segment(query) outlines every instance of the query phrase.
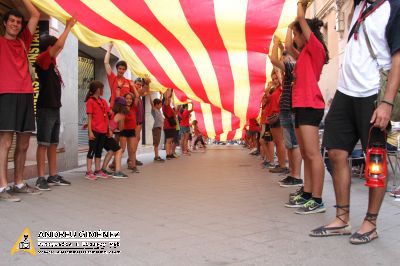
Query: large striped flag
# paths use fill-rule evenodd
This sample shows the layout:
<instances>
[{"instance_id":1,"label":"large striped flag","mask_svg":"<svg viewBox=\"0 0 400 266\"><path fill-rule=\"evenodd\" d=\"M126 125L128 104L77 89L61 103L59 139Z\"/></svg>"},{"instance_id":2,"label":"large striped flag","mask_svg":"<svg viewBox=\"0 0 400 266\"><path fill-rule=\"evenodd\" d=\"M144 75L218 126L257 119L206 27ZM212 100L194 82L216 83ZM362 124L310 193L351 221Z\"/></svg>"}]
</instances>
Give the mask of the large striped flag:
<instances>
[{"instance_id":1,"label":"large striped flag","mask_svg":"<svg viewBox=\"0 0 400 266\"><path fill-rule=\"evenodd\" d=\"M131 70L138 76L149 75L152 79L152 89L173 88L177 93L178 98L183 101L189 99L200 104L195 104L196 117L203 116L204 125L202 129L206 132L212 132L214 136L237 129L246 119L258 116L261 96L265 87L267 75L267 57L273 34L277 32L282 38L285 34L284 29L294 18L296 10L296 0L141 0L32 0L34 4L46 13L62 21L72 16L79 20L73 31L80 41L90 46L100 46L112 41L120 54L128 63Z\"/></svg>"}]
</instances>

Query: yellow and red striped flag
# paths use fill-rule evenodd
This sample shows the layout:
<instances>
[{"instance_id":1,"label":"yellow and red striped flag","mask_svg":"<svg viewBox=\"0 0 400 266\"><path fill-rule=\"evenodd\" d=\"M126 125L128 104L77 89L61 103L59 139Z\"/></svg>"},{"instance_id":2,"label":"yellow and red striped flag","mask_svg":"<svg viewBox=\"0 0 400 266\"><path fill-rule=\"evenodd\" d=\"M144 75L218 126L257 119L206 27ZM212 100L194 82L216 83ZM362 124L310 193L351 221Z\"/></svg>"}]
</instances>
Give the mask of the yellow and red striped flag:
<instances>
[{"instance_id":1,"label":"yellow and red striped flag","mask_svg":"<svg viewBox=\"0 0 400 266\"><path fill-rule=\"evenodd\" d=\"M123 59L127 61L130 68L137 76L148 74L152 79L152 89L174 88L180 100L190 99L200 104L196 109L196 116L203 115L204 126L201 130L214 132L214 136L240 128L240 123L250 118L258 116L261 97L265 87L267 75L267 57L273 34L277 33L282 38L285 33L284 29L294 18L296 11L296 0L133 0L32 0L42 11L62 21L72 16L79 20L73 31L80 41L90 46L100 46L112 41Z\"/></svg>"}]
</instances>

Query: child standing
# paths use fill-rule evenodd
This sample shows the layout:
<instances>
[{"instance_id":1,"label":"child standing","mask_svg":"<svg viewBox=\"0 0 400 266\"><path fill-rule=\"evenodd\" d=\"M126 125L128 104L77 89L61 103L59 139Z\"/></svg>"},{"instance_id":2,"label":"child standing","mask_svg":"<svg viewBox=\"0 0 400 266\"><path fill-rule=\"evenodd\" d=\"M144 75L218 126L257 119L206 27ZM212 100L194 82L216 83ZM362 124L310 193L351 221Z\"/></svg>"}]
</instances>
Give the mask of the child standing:
<instances>
[{"instance_id":1,"label":"child standing","mask_svg":"<svg viewBox=\"0 0 400 266\"><path fill-rule=\"evenodd\" d=\"M118 130L120 133L124 128L124 124L125 116L128 112L128 109L126 107L126 101L124 97L116 97L112 109L112 114L110 118L109 125L109 133L106 139L105 143L104 148L107 152L103 162L102 168L102 172L114 178L128 178L128 176L121 171L121 160L123 151L116 140L112 137L112 133ZM109 172L106 167L114 154L115 160L115 172Z\"/></svg>"},{"instance_id":2,"label":"child standing","mask_svg":"<svg viewBox=\"0 0 400 266\"><path fill-rule=\"evenodd\" d=\"M85 99L86 103L86 110L88 117L89 150L87 156L87 171L85 177L90 180L96 181L97 177L105 178L109 177L104 173L103 173L100 167L101 161L102 150L104 147L108 131L109 119L109 107L107 101L100 97L103 95L104 88L104 84L102 82L95 80L90 83L89 87L89 91ZM93 156L95 159L95 170L93 173L92 171Z\"/></svg>"},{"instance_id":3,"label":"child standing","mask_svg":"<svg viewBox=\"0 0 400 266\"><path fill-rule=\"evenodd\" d=\"M301 207L295 212L298 214L324 213L326 209L322 200L322 195L324 176L324 165L320 151L319 136L319 125L323 117L325 104L318 83L323 66L329 61L328 51L324 42L320 29L323 25L322 21L315 19L305 19L305 12L307 5L307 0L302 0L298 2L297 11L297 21L288 29L293 31L293 40L297 49L293 49L289 45L288 49L297 61L294 71L295 75L295 81L292 93L292 104L295 115L295 123L296 131L301 153L304 160L305 169L304 184L304 189L303 193L290 200L286 207Z\"/></svg>"},{"instance_id":4,"label":"child standing","mask_svg":"<svg viewBox=\"0 0 400 266\"><path fill-rule=\"evenodd\" d=\"M154 118L154 122L152 130L153 140L154 152L155 156L154 157L154 161L159 162L164 162L165 160L160 157L159 154L159 146L161 137L161 133L164 119L161 110L162 106L162 102L161 100L157 98L153 100L152 99L151 94L149 94L151 106L152 106L151 114Z\"/></svg>"}]
</instances>

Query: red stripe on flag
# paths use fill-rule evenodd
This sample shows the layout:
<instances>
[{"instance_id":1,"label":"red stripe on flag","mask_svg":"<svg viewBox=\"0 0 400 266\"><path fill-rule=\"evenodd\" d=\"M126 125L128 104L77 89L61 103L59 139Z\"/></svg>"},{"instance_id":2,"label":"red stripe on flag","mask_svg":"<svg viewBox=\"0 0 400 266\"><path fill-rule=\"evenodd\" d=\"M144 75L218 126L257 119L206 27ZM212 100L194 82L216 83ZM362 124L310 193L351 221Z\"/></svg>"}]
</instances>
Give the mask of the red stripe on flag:
<instances>
[{"instance_id":1,"label":"red stripe on flag","mask_svg":"<svg viewBox=\"0 0 400 266\"><path fill-rule=\"evenodd\" d=\"M129 44L132 49L150 72L155 76L160 83L169 88L178 88L169 77L148 48L131 35L114 25L102 17L78 0L56 0L57 3L67 12L74 15L82 25L96 33L114 39L123 40Z\"/></svg>"},{"instance_id":2,"label":"red stripe on flag","mask_svg":"<svg viewBox=\"0 0 400 266\"><path fill-rule=\"evenodd\" d=\"M215 134L219 134L223 133L222 115L222 113L221 109L213 105L211 105L211 111L212 113L214 126Z\"/></svg>"},{"instance_id":3,"label":"red stripe on flag","mask_svg":"<svg viewBox=\"0 0 400 266\"><path fill-rule=\"evenodd\" d=\"M235 136L237 131L235 130L230 131L227 135L227 139L228 141L233 139Z\"/></svg>"},{"instance_id":4,"label":"red stripe on flag","mask_svg":"<svg viewBox=\"0 0 400 266\"><path fill-rule=\"evenodd\" d=\"M123 0L113 0L112 2L123 12L130 18L148 31L161 43L162 43L174 59L191 88L195 89L196 95L205 102L209 104L209 100L202 82L196 67L191 57L185 48L174 35L163 26L155 16L144 1L136 1L134 5L129 1Z\"/></svg>"},{"instance_id":5,"label":"red stripe on flag","mask_svg":"<svg viewBox=\"0 0 400 266\"><path fill-rule=\"evenodd\" d=\"M247 113L247 119L257 117L259 113L259 104L263 93L266 80L266 64L267 56L271 40L274 33L279 22L285 0L271 0L267 1L263 0L249 0L248 4L246 22L246 39L248 54L248 64L250 83L250 92L249 103ZM260 10L267 12L260 17Z\"/></svg>"},{"instance_id":6,"label":"red stripe on flag","mask_svg":"<svg viewBox=\"0 0 400 266\"><path fill-rule=\"evenodd\" d=\"M220 96L221 100L222 108L233 113L234 111L234 84L232 71L230 65L230 60L221 36L216 22L214 6L214 1L210 0L206 1L202 0L200 4L198 0L188 0L184 1L181 1L181 5L189 25L199 38L206 49L213 65L214 70L216 74L218 83Z\"/></svg>"}]
</instances>

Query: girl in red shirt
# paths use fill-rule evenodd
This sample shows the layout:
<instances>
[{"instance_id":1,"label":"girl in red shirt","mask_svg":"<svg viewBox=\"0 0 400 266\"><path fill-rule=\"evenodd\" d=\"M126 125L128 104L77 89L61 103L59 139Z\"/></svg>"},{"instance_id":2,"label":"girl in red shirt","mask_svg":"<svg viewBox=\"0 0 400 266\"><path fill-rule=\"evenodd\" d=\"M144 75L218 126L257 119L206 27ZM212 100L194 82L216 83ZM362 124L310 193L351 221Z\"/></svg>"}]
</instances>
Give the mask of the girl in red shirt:
<instances>
[{"instance_id":1,"label":"girl in red shirt","mask_svg":"<svg viewBox=\"0 0 400 266\"><path fill-rule=\"evenodd\" d=\"M188 145L190 129L190 121L189 123L190 117L190 113L194 110L192 109L188 110L188 104L184 104L178 114L179 117L181 118L180 123L180 128L181 142L180 144L182 149L182 153L185 155L189 155L189 145Z\"/></svg>"},{"instance_id":2,"label":"girl in red shirt","mask_svg":"<svg viewBox=\"0 0 400 266\"><path fill-rule=\"evenodd\" d=\"M324 42L320 29L323 25L322 21L315 19L305 19L305 11L307 7L307 0L299 0L297 7L297 20L289 26L288 30L293 32L294 49L290 40L286 48L297 61L294 71L295 79L292 94L292 104L295 115L295 123L296 133L305 167L304 174L304 192L293 199L285 206L290 207L301 207L295 212L299 214L308 214L325 212L325 207L322 201L322 195L324 175L324 167L322 157L320 152L319 135L319 125L322 119L324 112L324 101L318 83L323 66L329 60L328 51Z\"/></svg>"},{"instance_id":3,"label":"girl in red shirt","mask_svg":"<svg viewBox=\"0 0 400 266\"><path fill-rule=\"evenodd\" d=\"M286 171L286 151L284 146L283 137L283 132L280 123L279 119L280 107L279 105L282 92L282 87L276 71L274 70L271 75L272 79L272 83L275 88L271 93L269 105L270 110L269 111L269 116L266 118L268 119L274 143L276 147L276 151L278 159L278 165L274 168L270 169L270 172L277 173L282 173Z\"/></svg>"},{"instance_id":4,"label":"girl in red shirt","mask_svg":"<svg viewBox=\"0 0 400 266\"><path fill-rule=\"evenodd\" d=\"M173 149L174 149L173 145L173 141L176 134L176 124L175 113L171 106L171 101L172 95L173 93L171 89L168 89L163 99L163 105L162 109L164 117L164 122L163 127L166 140L165 149L166 147L166 159L170 160L171 159L175 158Z\"/></svg>"},{"instance_id":5,"label":"girl in red shirt","mask_svg":"<svg viewBox=\"0 0 400 266\"><path fill-rule=\"evenodd\" d=\"M109 177L103 173L100 167L102 151L104 147L105 142L108 131L109 118L109 107L107 101L100 97L103 95L104 87L103 83L99 81L92 81L89 86L89 91L85 99L86 103L86 110L88 117L89 150L87 156L87 171L85 177L90 180L96 180L98 176L104 178ZM95 170L96 171L92 172L92 167L93 157L95 157Z\"/></svg>"},{"instance_id":6,"label":"girl in red shirt","mask_svg":"<svg viewBox=\"0 0 400 266\"><path fill-rule=\"evenodd\" d=\"M134 173L139 173L139 172L136 166L135 140L136 134L136 119L137 105L139 100L139 96L137 91L138 90L134 89L135 95L131 93L127 93L125 96L126 103L128 111L126 115L125 114L124 126L123 130L120 135L120 144L122 149L122 153L124 153L126 146L128 151L128 169L132 169Z\"/></svg>"}]
</instances>

